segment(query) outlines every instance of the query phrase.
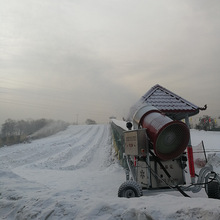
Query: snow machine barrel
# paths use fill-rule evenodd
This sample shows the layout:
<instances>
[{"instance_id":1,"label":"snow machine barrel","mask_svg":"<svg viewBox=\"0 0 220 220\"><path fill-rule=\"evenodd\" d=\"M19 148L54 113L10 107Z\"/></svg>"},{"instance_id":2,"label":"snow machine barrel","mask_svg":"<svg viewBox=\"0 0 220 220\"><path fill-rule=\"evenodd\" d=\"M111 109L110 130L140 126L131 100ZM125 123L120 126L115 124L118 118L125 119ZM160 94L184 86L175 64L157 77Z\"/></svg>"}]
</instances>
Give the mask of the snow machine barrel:
<instances>
[{"instance_id":1,"label":"snow machine barrel","mask_svg":"<svg viewBox=\"0 0 220 220\"><path fill-rule=\"evenodd\" d=\"M153 144L154 153L162 160L169 160L174 159L181 155L185 150L188 144L190 135L189 130L186 124L180 121L174 121L160 112L158 109L150 105L143 105L137 109L133 116L133 125L135 130L141 127L146 129L146 131L151 143Z\"/></svg>"}]
</instances>

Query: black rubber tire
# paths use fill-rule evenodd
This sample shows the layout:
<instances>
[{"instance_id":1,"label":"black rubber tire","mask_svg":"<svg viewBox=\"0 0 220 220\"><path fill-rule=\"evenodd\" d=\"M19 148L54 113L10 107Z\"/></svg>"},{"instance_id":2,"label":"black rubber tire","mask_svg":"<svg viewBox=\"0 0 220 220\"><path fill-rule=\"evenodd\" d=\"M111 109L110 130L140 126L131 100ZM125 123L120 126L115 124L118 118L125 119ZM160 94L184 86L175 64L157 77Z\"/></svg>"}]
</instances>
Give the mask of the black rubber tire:
<instances>
[{"instance_id":1,"label":"black rubber tire","mask_svg":"<svg viewBox=\"0 0 220 220\"><path fill-rule=\"evenodd\" d=\"M118 197L123 197L128 198L139 197L143 195L142 189L140 185L137 182L133 181L127 181L123 183L119 188L118 193Z\"/></svg>"},{"instance_id":2,"label":"black rubber tire","mask_svg":"<svg viewBox=\"0 0 220 220\"><path fill-rule=\"evenodd\" d=\"M206 191L209 198L218 199L220 199L220 183L216 181L213 181L207 184L207 189Z\"/></svg>"}]
</instances>

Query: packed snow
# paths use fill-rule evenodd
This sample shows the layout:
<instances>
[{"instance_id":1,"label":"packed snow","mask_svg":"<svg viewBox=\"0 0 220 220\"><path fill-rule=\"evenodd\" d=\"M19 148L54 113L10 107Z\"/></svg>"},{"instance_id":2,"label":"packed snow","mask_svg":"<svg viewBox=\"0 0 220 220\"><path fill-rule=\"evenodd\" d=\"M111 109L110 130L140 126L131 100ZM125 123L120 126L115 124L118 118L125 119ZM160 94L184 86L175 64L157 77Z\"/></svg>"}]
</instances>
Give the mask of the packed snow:
<instances>
[{"instance_id":1,"label":"packed snow","mask_svg":"<svg viewBox=\"0 0 220 220\"><path fill-rule=\"evenodd\" d=\"M137 198L118 198L117 194L119 186L125 181L125 173L118 161L112 143L111 128L109 124L104 125L75 125L69 126L66 130L49 137L33 141L29 143L0 148L0 219L26 219L59 220L64 219L69 220L73 219L90 220L109 220L120 219L129 220L137 219L141 220L150 219L176 220L180 219L185 220L192 220L196 219L205 220L215 220L220 219L220 200L208 199L206 193L202 191L200 193L190 194L191 198L183 197L179 192L156 192L152 195L144 191L144 196ZM212 154L215 150L215 155L212 155L212 163L215 165L216 172L220 172L219 154L217 152L220 148L220 133L191 130L192 144L197 145L203 140L206 148Z\"/></svg>"}]
</instances>

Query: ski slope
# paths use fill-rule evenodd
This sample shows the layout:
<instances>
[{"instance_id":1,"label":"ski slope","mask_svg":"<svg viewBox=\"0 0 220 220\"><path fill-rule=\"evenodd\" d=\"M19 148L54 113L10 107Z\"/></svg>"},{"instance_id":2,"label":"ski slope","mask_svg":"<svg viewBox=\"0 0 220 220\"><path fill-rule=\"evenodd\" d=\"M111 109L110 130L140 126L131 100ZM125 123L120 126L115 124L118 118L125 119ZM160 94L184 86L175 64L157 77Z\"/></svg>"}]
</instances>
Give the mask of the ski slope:
<instances>
[{"instance_id":1,"label":"ski slope","mask_svg":"<svg viewBox=\"0 0 220 220\"><path fill-rule=\"evenodd\" d=\"M187 198L183 197L177 193L169 194L164 192L132 199L118 198L117 193L119 187L125 180L125 174L123 168L119 165L112 146L111 131L110 125L105 125L85 125L69 126L68 129L55 135L26 144L22 144L0 148L0 219L43 219L53 220L64 219L68 220L73 219L98 219L102 220L125 219L127 220L136 219L142 220L147 219L176 219L182 219L187 220L196 219L213 220L220 219L220 200L208 199L205 193L196 194L193 198ZM220 133L214 133L214 140L219 143L220 139ZM195 140L202 138L203 134L200 136L198 132L194 132Z\"/></svg>"}]
</instances>

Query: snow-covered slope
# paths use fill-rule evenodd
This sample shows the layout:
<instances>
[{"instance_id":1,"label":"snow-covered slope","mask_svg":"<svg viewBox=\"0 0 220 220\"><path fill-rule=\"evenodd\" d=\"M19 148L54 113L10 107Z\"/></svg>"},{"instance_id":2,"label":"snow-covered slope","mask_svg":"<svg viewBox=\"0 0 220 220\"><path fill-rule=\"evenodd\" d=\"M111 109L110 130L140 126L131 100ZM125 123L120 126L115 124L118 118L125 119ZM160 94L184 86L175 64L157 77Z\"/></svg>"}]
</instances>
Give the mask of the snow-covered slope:
<instances>
[{"instance_id":1,"label":"snow-covered slope","mask_svg":"<svg viewBox=\"0 0 220 220\"><path fill-rule=\"evenodd\" d=\"M118 186L125 181L125 175L123 170L114 156L114 151L112 147L111 132L109 125L79 125L77 126L71 126L66 130L50 137L34 141L28 144L22 144L0 148L0 219L46 219L50 220L73 219L98 219L102 220L125 219L137 219L141 220L146 219L182 219L186 220L193 219L220 219L220 200L208 199L204 192L194 196L194 198L185 198L177 193L170 194L164 193L136 198L129 199L117 197ZM216 133L213 137L216 142L220 143L220 133ZM205 134L200 135L193 130L197 141L200 136L202 141Z\"/></svg>"}]
</instances>

